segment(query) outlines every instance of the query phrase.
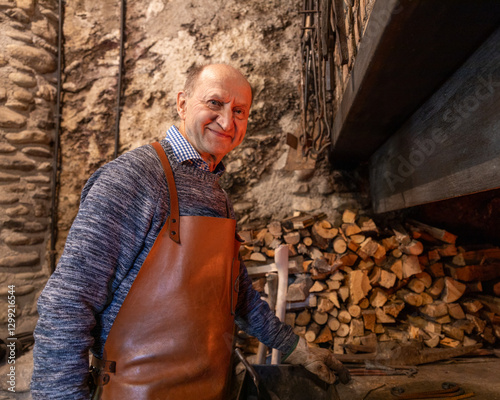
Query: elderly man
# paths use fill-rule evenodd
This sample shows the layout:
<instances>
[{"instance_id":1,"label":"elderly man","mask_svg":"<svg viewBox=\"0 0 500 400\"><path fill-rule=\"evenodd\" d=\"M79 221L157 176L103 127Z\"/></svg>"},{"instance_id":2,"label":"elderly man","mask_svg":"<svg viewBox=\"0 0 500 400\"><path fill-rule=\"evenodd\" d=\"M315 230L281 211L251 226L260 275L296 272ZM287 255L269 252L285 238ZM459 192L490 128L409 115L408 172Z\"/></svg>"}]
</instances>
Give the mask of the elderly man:
<instances>
[{"instance_id":1,"label":"elderly man","mask_svg":"<svg viewBox=\"0 0 500 400\"><path fill-rule=\"evenodd\" d=\"M218 64L196 68L188 75L184 90L177 94L177 109L181 121L179 127L171 126L164 140L128 152L98 170L88 181L82 192L80 209L68 236L64 252L38 303L40 318L35 332L34 369L32 381L33 399L82 399L97 398L118 400L165 399L224 399L228 380L234 323L269 346L281 350L293 364L302 364L329 382L336 380L333 371L342 371L342 365L326 350L308 348L287 325L280 323L253 289L245 268L238 260L239 243L236 238L234 214L229 200L217 181L224 170L222 158L242 142L245 135L252 98L251 87L243 74L228 65ZM89 349L91 353L91 372L89 380Z\"/></svg>"}]
</instances>

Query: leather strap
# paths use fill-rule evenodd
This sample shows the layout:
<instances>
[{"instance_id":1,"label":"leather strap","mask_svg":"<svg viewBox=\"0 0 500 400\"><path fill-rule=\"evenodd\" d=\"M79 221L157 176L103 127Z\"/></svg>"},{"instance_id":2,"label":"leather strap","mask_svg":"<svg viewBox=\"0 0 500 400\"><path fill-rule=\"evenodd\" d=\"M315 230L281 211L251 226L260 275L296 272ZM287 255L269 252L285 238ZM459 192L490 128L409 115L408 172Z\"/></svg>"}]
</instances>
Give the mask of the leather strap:
<instances>
[{"instance_id":1,"label":"leather strap","mask_svg":"<svg viewBox=\"0 0 500 400\"><path fill-rule=\"evenodd\" d=\"M179 209L177 192L173 173L170 164L163 148L159 142L154 142L152 145L157 153L162 165L167 181L169 191L170 201L170 215L167 221L169 228L169 237L177 243L180 243L179 228L180 230L179 219Z\"/></svg>"},{"instance_id":2,"label":"leather strap","mask_svg":"<svg viewBox=\"0 0 500 400\"><path fill-rule=\"evenodd\" d=\"M93 354L90 354L90 366L95 368L96 369L101 372L115 373L116 369L116 362L114 361L102 360Z\"/></svg>"}]
</instances>

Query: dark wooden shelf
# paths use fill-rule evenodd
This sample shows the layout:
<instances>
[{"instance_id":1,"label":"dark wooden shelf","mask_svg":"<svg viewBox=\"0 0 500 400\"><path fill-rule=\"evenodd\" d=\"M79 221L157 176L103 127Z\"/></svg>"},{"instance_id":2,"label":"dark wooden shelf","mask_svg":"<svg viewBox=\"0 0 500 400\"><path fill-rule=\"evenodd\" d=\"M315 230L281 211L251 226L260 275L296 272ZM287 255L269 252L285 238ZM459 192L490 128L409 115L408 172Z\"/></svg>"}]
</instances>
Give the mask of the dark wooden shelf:
<instances>
[{"instance_id":1,"label":"dark wooden shelf","mask_svg":"<svg viewBox=\"0 0 500 400\"><path fill-rule=\"evenodd\" d=\"M367 25L349 81L334 121L330 159L333 165L338 168L351 167L367 160L468 58L495 30L500 24L500 0L377 0Z\"/></svg>"}]
</instances>

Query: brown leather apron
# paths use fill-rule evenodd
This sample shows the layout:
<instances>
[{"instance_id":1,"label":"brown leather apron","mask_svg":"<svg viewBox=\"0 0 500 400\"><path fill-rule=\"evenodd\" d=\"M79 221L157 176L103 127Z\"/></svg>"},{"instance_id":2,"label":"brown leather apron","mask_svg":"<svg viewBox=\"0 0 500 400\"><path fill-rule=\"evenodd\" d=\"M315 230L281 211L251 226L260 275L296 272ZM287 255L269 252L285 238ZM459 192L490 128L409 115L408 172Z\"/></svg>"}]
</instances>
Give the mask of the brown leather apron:
<instances>
[{"instance_id":1,"label":"brown leather apron","mask_svg":"<svg viewBox=\"0 0 500 400\"><path fill-rule=\"evenodd\" d=\"M114 362L109 378L99 380L102 385L100 398L104 400L162 400L166 399L199 400L223 399L229 376L239 268L238 251L240 243L235 239L235 221L231 219L199 216L179 216L177 194L172 170L164 151L159 143L153 143L162 163L168 183L170 196L170 214L137 276L115 320L105 344L103 358L105 363Z\"/></svg>"}]
</instances>

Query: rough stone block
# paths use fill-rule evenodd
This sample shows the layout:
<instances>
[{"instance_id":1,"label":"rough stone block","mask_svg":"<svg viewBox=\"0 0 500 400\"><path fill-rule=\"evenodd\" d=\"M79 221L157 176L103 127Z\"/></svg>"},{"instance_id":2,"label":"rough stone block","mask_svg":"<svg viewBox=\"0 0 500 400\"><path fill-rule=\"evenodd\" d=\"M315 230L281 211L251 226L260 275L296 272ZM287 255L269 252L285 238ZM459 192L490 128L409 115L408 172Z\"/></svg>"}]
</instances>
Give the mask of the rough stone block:
<instances>
[{"instance_id":1,"label":"rough stone block","mask_svg":"<svg viewBox=\"0 0 500 400\"><path fill-rule=\"evenodd\" d=\"M13 146L7 143L0 143L0 153L11 153L16 151L16 148Z\"/></svg>"},{"instance_id":2,"label":"rough stone block","mask_svg":"<svg viewBox=\"0 0 500 400\"><path fill-rule=\"evenodd\" d=\"M11 204L15 203L19 201L19 197L17 194L13 193L6 193L2 192L1 194L0 192L0 204Z\"/></svg>"},{"instance_id":3,"label":"rough stone block","mask_svg":"<svg viewBox=\"0 0 500 400\"><path fill-rule=\"evenodd\" d=\"M27 155L37 157L50 158L52 157L52 153L47 149L43 147L26 147L22 149L22 152Z\"/></svg>"},{"instance_id":4,"label":"rough stone block","mask_svg":"<svg viewBox=\"0 0 500 400\"><path fill-rule=\"evenodd\" d=\"M34 183L39 184L37 183L46 184L50 183L50 177L41 175L37 175L39 176L33 176L25 178L26 181L30 183Z\"/></svg>"},{"instance_id":5,"label":"rough stone block","mask_svg":"<svg viewBox=\"0 0 500 400\"><path fill-rule=\"evenodd\" d=\"M31 75L25 73L19 72L14 72L8 75L8 77L10 81L21 87L29 88L34 87L38 84L37 83L36 78Z\"/></svg>"},{"instance_id":6,"label":"rough stone block","mask_svg":"<svg viewBox=\"0 0 500 400\"><path fill-rule=\"evenodd\" d=\"M55 58L49 53L46 50L24 45L7 45L7 51L11 57L20 61L42 74L54 72L57 66Z\"/></svg>"},{"instance_id":7,"label":"rough stone block","mask_svg":"<svg viewBox=\"0 0 500 400\"><path fill-rule=\"evenodd\" d=\"M57 40L57 33L53 26L49 23L47 19L41 19L32 23L32 32L37 35L44 39L49 43L56 44Z\"/></svg>"},{"instance_id":8,"label":"rough stone block","mask_svg":"<svg viewBox=\"0 0 500 400\"><path fill-rule=\"evenodd\" d=\"M33 266L38 264L40 260L39 254L36 252L30 252L28 253L19 253L15 255L5 256L7 257L0 257L0 267L9 268L13 268L25 266Z\"/></svg>"},{"instance_id":9,"label":"rough stone block","mask_svg":"<svg viewBox=\"0 0 500 400\"><path fill-rule=\"evenodd\" d=\"M25 232L32 233L36 233L44 231L47 229L47 225L48 224L39 222L33 221L29 222L24 223L23 227L23 231Z\"/></svg>"},{"instance_id":10,"label":"rough stone block","mask_svg":"<svg viewBox=\"0 0 500 400\"><path fill-rule=\"evenodd\" d=\"M34 98L33 94L29 91L24 89L18 89L13 92L13 96L16 100L27 103L29 104L33 102Z\"/></svg>"},{"instance_id":11,"label":"rough stone block","mask_svg":"<svg viewBox=\"0 0 500 400\"><path fill-rule=\"evenodd\" d=\"M30 244L30 237L21 233L11 231L9 232L4 232L2 233L2 237L4 241L4 243L11 246L26 245Z\"/></svg>"},{"instance_id":12,"label":"rough stone block","mask_svg":"<svg viewBox=\"0 0 500 400\"><path fill-rule=\"evenodd\" d=\"M13 111L6 107L2 106L0 109L0 127L5 128L21 128L26 124L27 118L22 115L14 111Z\"/></svg>"},{"instance_id":13,"label":"rough stone block","mask_svg":"<svg viewBox=\"0 0 500 400\"><path fill-rule=\"evenodd\" d=\"M30 171L36 168L36 164L29 160L25 160L13 157L3 156L5 157L0 157L0 168L6 170L29 171Z\"/></svg>"},{"instance_id":14,"label":"rough stone block","mask_svg":"<svg viewBox=\"0 0 500 400\"><path fill-rule=\"evenodd\" d=\"M17 144L48 144L51 142L51 138L49 134L45 132L38 130L25 130L25 131L14 133L9 133L4 136L10 143Z\"/></svg>"},{"instance_id":15,"label":"rough stone block","mask_svg":"<svg viewBox=\"0 0 500 400\"><path fill-rule=\"evenodd\" d=\"M0 182L15 182L20 180L20 177L14 175L2 173L0 171Z\"/></svg>"},{"instance_id":16,"label":"rough stone block","mask_svg":"<svg viewBox=\"0 0 500 400\"><path fill-rule=\"evenodd\" d=\"M6 209L5 212L7 216L14 217L21 216L29 214L29 208L23 205L18 205L18 206Z\"/></svg>"}]
</instances>

